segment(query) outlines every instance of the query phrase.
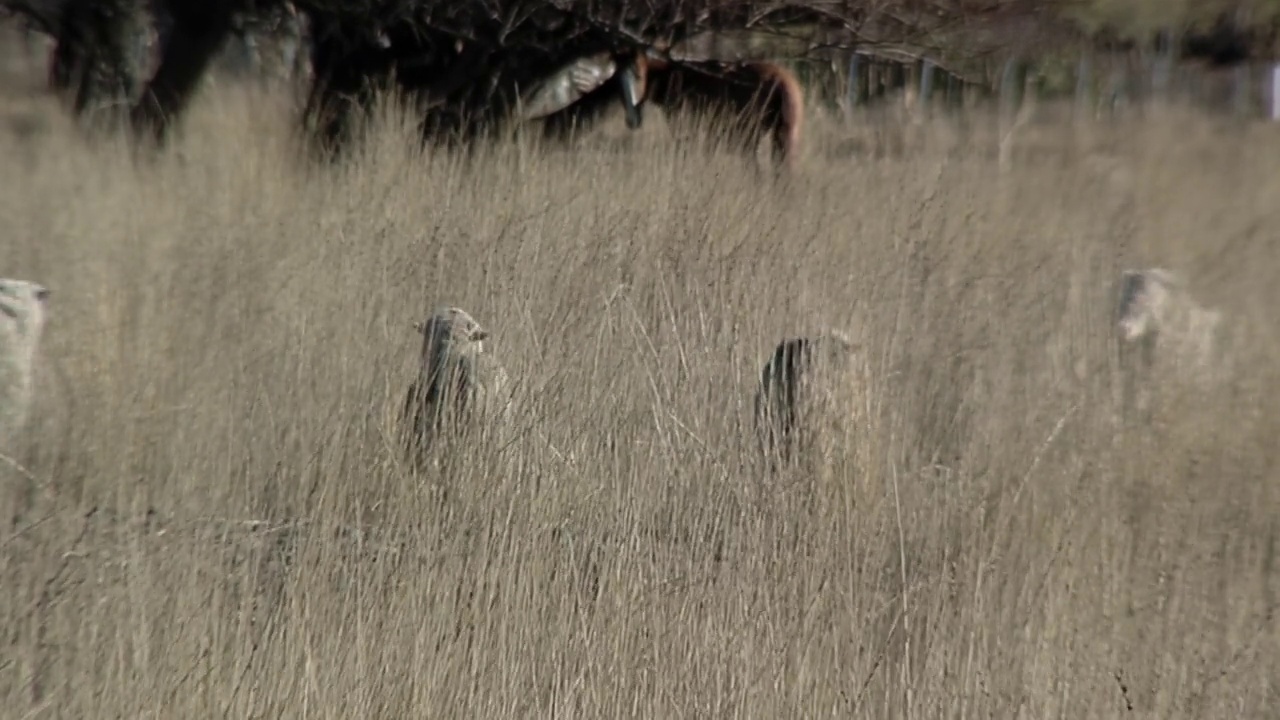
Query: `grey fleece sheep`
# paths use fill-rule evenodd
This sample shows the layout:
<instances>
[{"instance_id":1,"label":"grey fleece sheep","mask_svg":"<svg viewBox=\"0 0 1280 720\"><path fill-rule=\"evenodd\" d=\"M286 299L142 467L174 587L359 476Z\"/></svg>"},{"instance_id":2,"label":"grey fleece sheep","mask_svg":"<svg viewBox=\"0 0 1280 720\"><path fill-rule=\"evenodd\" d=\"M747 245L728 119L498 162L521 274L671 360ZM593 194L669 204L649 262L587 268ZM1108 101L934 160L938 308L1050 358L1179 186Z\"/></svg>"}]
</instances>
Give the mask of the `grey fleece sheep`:
<instances>
[{"instance_id":1,"label":"grey fleece sheep","mask_svg":"<svg viewBox=\"0 0 1280 720\"><path fill-rule=\"evenodd\" d=\"M418 377L408 390L403 407L402 421L406 431L406 450L412 464L420 468L427 459L429 450L444 436L454 436L466 429L510 422L509 381L506 372L491 354L486 352L483 341L490 335L469 313L456 307L449 306L438 309L424 322L414 325L423 337Z\"/></svg>"},{"instance_id":2,"label":"grey fleece sheep","mask_svg":"<svg viewBox=\"0 0 1280 720\"><path fill-rule=\"evenodd\" d=\"M1183 376L1203 378L1213 374L1221 360L1223 323L1221 312L1201 307L1190 294L1181 278L1168 270L1157 268L1143 270L1127 270L1122 273L1117 323L1121 344L1142 349L1142 362L1149 368L1156 363L1171 363Z\"/></svg>"},{"instance_id":3,"label":"grey fleece sheep","mask_svg":"<svg viewBox=\"0 0 1280 720\"><path fill-rule=\"evenodd\" d=\"M796 459L799 451L811 449L815 434L833 429L852 416L855 410L853 404L860 393L856 345L845 335L837 331L828 331L817 336L786 339L779 343L764 367L754 403L754 417L759 448L769 459L787 462Z\"/></svg>"},{"instance_id":4,"label":"grey fleece sheep","mask_svg":"<svg viewBox=\"0 0 1280 720\"><path fill-rule=\"evenodd\" d=\"M1124 403L1137 403L1140 409L1147 408L1154 378L1161 377L1192 388L1209 388L1230 374L1230 354L1227 347L1227 329L1221 313L1201 306L1190 294L1184 282L1178 275L1160 267L1142 270L1125 270L1121 277L1116 321L1124 370Z\"/></svg>"},{"instance_id":5,"label":"grey fleece sheep","mask_svg":"<svg viewBox=\"0 0 1280 720\"><path fill-rule=\"evenodd\" d=\"M13 279L0 279L0 450L7 449L13 437L24 427L30 408L33 391L33 380L38 349L46 315L46 306L49 290L37 283Z\"/></svg>"}]
</instances>

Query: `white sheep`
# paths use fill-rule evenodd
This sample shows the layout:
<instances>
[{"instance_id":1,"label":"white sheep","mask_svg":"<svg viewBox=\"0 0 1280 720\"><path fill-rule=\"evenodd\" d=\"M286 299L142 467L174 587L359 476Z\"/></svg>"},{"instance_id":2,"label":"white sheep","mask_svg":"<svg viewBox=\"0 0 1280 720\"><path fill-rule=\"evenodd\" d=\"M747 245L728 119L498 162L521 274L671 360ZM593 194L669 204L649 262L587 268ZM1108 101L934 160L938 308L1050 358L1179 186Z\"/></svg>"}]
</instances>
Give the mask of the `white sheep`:
<instances>
[{"instance_id":1,"label":"white sheep","mask_svg":"<svg viewBox=\"0 0 1280 720\"><path fill-rule=\"evenodd\" d=\"M0 449L6 449L25 424L32 400L36 359L40 340L46 317L46 302L51 291L38 283L4 278L0 280Z\"/></svg>"},{"instance_id":2,"label":"white sheep","mask_svg":"<svg viewBox=\"0 0 1280 720\"><path fill-rule=\"evenodd\" d=\"M858 399L863 388L856 344L846 334L831 330L812 337L792 338L779 342L764 367L754 402L754 416L759 449L770 459L788 462L797 458L799 451L812 451L814 441L821 433L838 431L856 416Z\"/></svg>"},{"instance_id":3,"label":"white sheep","mask_svg":"<svg viewBox=\"0 0 1280 720\"><path fill-rule=\"evenodd\" d=\"M1144 385L1143 393L1135 399L1145 407L1151 379L1157 375L1168 378L1188 387L1205 389L1228 376L1230 365L1226 346L1225 325L1221 312L1203 307L1192 297L1181 277L1163 267L1142 270L1127 270L1122 273L1117 311L1117 327L1125 372L1125 402L1133 400L1139 381Z\"/></svg>"},{"instance_id":4,"label":"white sheep","mask_svg":"<svg viewBox=\"0 0 1280 720\"><path fill-rule=\"evenodd\" d=\"M437 309L425 322L414 324L423 337L418 376L406 395L402 414L406 448L413 466L421 468L426 461L429 449L444 435L454 435L465 429L497 424L503 426L510 423L510 383L506 372L483 344L489 333L467 312L456 307L448 306Z\"/></svg>"}]
</instances>

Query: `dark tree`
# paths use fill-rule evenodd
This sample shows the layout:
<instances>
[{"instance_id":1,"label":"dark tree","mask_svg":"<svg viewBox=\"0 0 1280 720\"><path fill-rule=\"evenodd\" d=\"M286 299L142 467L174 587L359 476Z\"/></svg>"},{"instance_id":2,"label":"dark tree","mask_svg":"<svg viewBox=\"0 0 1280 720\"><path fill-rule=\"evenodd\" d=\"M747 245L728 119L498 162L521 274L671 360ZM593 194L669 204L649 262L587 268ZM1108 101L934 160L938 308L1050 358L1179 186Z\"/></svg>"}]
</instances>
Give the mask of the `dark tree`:
<instances>
[{"instance_id":1,"label":"dark tree","mask_svg":"<svg viewBox=\"0 0 1280 720\"><path fill-rule=\"evenodd\" d=\"M424 137L433 141L472 140L490 133L511 119L516 98L570 61L600 53L627 55L647 47L667 51L675 64L713 59L696 55L708 35L733 29L787 36L799 55L886 43L911 43L924 54L931 37L986 18L1000 20L1031 16L1035 10L1059 0L900 0L890 3L868 3L863 0L758 2L735 0L298 0L297 7L308 16L312 30L314 83L306 112L310 125L327 148L336 149L349 139L354 121L364 116L381 88L399 91L419 111ZM607 105L611 87L583 99L584 107L548 122L572 127L577 113L593 114Z\"/></svg>"},{"instance_id":2,"label":"dark tree","mask_svg":"<svg viewBox=\"0 0 1280 720\"><path fill-rule=\"evenodd\" d=\"M66 0L55 17L49 19L56 41L50 69L50 85L55 91L71 96L74 113L78 116L109 109L127 109L139 85L140 61L139 42L145 29L141 22L141 0ZM124 114L109 112L110 117Z\"/></svg>"},{"instance_id":3,"label":"dark tree","mask_svg":"<svg viewBox=\"0 0 1280 720\"><path fill-rule=\"evenodd\" d=\"M917 55L931 54L959 37L993 38L999 33L984 31L982 23L1017 21L1043 24L1065 0L647 0L294 0L292 6L308 20L313 80L304 121L326 149L343 147L382 89L398 91L419 114L424 139L469 141L489 134L511 120L517 98L571 60L602 53L627 54L647 47L666 52L674 64L720 59L706 54L726 31L747 31L785 37L794 57L811 56L834 50L865 52L887 44L906 46ZM80 112L107 98L134 98L138 71L130 63L146 1L161 35L159 64L129 114L136 132L161 141L187 106L200 81L237 22L282 11L287 0L0 0L0 4L30 14L55 15L60 54L53 73L55 86L75 88Z\"/></svg>"},{"instance_id":4,"label":"dark tree","mask_svg":"<svg viewBox=\"0 0 1280 720\"><path fill-rule=\"evenodd\" d=\"M190 101L200 81L231 32L233 15L239 8L236 0L159 0L156 5L157 21L166 25L160 36L160 59L157 69L131 114L132 125L137 132L149 135L159 141L163 141L173 120L178 117Z\"/></svg>"}]
</instances>

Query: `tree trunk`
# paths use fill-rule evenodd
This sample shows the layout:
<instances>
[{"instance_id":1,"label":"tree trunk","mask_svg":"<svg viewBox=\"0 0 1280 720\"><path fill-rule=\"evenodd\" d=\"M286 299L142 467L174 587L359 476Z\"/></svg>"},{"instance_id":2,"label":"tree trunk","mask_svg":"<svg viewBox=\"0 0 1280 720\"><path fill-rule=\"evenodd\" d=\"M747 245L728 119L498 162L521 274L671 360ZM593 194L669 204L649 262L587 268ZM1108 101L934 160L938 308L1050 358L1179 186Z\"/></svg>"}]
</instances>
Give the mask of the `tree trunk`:
<instances>
[{"instance_id":1,"label":"tree trunk","mask_svg":"<svg viewBox=\"0 0 1280 720\"><path fill-rule=\"evenodd\" d=\"M351 139L357 122L365 118L372 105L376 87L391 85L393 78L393 62L378 38L348 37L336 22L322 16L310 15L312 82L305 113L306 122L313 134L321 154L334 158Z\"/></svg>"},{"instance_id":2,"label":"tree trunk","mask_svg":"<svg viewBox=\"0 0 1280 720\"><path fill-rule=\"evenodd\" d=\"M222 47L231 31L233 6L226 0L204 0L197 2L170 1L167 6L172 22L169 32L162 33L160 65L132 111L131 118L135 133L151 135L158 143L164 141L171 126L186 108L215 56Z\"/></svg>"},{"instance_id":3,"label":"tree trunk","mask_svg":"<svg viewBox=\"0 0 1280 720\"><path fill-rule=\"evenodd\" d=\"M56 44L50 69L49 84L55 92L72 95L74 115L81 116L107 108L126 108L138 86L139 62L138 44L143 37L140 2L136 0L68 0L56 28Z\"/></svg>"}]
</instances>

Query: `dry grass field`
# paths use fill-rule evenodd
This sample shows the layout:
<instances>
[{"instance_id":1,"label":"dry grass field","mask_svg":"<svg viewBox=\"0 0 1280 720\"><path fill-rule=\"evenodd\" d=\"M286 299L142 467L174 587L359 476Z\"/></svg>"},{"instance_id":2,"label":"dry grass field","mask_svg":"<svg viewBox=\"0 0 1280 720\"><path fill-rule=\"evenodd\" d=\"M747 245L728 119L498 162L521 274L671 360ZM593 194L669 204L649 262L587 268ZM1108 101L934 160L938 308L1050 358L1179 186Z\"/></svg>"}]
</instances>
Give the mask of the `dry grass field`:
<instances>
[{"instance_id":1,"label":"dry grass field","mask_svg":"<svg viewBox=\"0 0 1280 720\"><path fill-rule=\"evenodd\" d=\"M16 718L837 717L951 718L1272 717L1280 703L1277 548L1280 506L1275 307L1280 307L1280 126L1218 120L1171 108L1108 122L1068 122L1044 107L1001 172L992 122L978 115L906 128L873 113L843 122L815 116L801 176L776 186L747 173L741 159L675 143L659 123L631 137L604 137L571 154L516 139L463 158L415 151L404 122L387 112L360 153L338 166L314 164L299 150L291 107L278 98L223 83L203 93L170 150L136 159L120 141L85 138L52 102L13 91L0 116L0 275L38 280L53 290L37 412L18 452L0 466L0 716ZM1173 397L1149 424L1121 418L1111 303L1121 268L1154 264L1184 272L1199 298L1252 329L1235 386L1206 399ZM411 325L445 301L474 313L519 387L517 439L501 446L479 440L436 472L411 475L395 445L396 419L421 341ZM772 476L750 452L750 402L761 365L780 338L840 327L861 342L871 371L855 429L812 466Z\"/></svg>"}]
</instances>

